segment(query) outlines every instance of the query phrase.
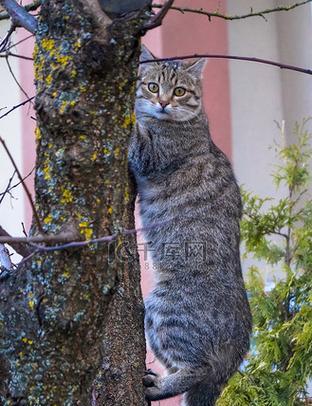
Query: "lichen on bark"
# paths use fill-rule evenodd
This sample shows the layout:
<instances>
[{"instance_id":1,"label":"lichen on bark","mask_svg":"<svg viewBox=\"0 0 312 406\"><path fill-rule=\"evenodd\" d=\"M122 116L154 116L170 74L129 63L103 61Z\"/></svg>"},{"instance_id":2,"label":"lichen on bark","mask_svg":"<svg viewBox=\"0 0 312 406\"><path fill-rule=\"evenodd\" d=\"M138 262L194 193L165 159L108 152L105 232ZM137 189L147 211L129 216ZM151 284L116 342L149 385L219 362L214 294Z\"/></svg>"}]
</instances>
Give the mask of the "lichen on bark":
<instances>
[{"instance_id":1,"label":"lichen on bark","mask_svg":"<svg viewBox=\"0 0 312 406\"><path fill-rule=\"evenodd\" d=\"M36 206L44 231L48 234L56 234L65 230L75 230L76 238L89 239L118 232L121 228L133 228L133 216L134 194L127 167L127 146L133 120L132 116L138 60L140 27L147 15L146 10L110 22L103 38L95 18L83 2L71 0L57 1L43 1L40 14L34 55L37 95L36 100L37 122L37 157L35 182ZM37 254L8 279L1 282L0 337L0 401L5 405L54 405L63 406L82 405L145 405L140 377L143 373L145 352L142 319L143 309L139 284L139 270L134 237L126 242L131 254L122 260L115 256L109 258L109 253L116 251L114 245L94 244L81 248ZM37 234L36 224L32 225L32 233ZM116 244L125 244L121 236Z\"/></svg>"}]
</instances>

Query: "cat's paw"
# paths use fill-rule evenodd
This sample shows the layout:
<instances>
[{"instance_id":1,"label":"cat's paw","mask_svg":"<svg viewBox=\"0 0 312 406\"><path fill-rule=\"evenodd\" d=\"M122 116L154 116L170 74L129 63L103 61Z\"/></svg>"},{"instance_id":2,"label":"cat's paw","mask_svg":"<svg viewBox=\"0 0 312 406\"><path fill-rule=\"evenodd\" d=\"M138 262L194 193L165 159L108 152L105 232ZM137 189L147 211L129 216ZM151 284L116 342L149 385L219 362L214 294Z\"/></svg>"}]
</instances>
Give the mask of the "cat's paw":
<instances>
[{"instance_id":1,"label":"cat's paw","mask_svg":"<svg viewBox=\"0 0 312 406\"><path fill-rule=\"evenodd\" d=\"M143 378L143 385L146 387L151 387L156 386L156 388L159 381L159 375L151 370L150 368L149 370L145 371L145 374Z\"/></svg>"},{"instance_id":2,"label":"cat's paw","mask_svg":"<svg viewBox=\"0 0 312 406\"><path fill-rule=\"evenodd\" d=\"M150 401L155 400L159 400L163 398L162 394L162 390L159 388L155 386L151 386L153 387L147 387L145 390L145 398Z\"/></svg>"}]
</instances>

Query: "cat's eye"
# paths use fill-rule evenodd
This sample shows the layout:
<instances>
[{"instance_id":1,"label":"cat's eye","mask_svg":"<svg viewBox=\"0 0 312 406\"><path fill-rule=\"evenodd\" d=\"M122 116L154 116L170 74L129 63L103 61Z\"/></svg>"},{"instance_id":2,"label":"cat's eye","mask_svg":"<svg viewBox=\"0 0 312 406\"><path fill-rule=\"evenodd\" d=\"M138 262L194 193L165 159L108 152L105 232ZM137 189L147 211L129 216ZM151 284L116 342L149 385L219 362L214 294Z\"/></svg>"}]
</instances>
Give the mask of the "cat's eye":
<instances>
[{"instance_id":1,"label":"cat's eye","mask_svg":"<svg viewBox=\"0 0 312 406\"><path fill-rule=\"evenodd\" d=\"M181 96L185 95L186 91L187 90L182 87L178 87L174 89L174 95L178 97L183 97Z\"/></svg>"},{"instance_id":2,"label":"cat's eye","mask_svg":"<svg viewBox=\"0 0 312 406\"><path fill-rule=\"evenodd\" d=\"M148 84L148 90L153 93L157 93L159 89L158 83L157 85L155 82L151 82L149 83Z\"/></svg>"}]
</instances>

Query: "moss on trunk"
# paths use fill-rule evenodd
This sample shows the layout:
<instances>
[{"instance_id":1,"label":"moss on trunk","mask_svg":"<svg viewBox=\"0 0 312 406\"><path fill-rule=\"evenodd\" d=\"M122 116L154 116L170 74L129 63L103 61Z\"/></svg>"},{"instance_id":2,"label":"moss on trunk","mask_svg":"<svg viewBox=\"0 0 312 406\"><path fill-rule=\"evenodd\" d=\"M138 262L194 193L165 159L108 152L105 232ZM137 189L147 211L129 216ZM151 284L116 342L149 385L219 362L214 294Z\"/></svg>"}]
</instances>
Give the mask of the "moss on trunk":
<instances>
[{"instance_id":1,"label":"moss on trunk","mask_svg":"<svg viewBox=\"0 0 312 406\"><path fill-rule=\"evenodd\" d=\"M144 405L141 379L144 369L145 348L142 322L143 310L140 288L139 268L134 237L126 241L120 236L114 244L95 244L85 247L37 254L14 275L1 283L0 342L0 399L4 405L20 404L45 406L94 405ZM115 233L122 228L134 228L133 212L134 195L127 168L127 146L133 120L133 107L138 59L139 27L145 17L143 11L127 19L114 20L105 31L96 25L95 17L78 0L46 1L42 5L34 57L37 92L36 102L37 120L36 206L44 231L49 235L73 229L78 238L88 239ZM108 255L126 243L131 255L124 259ZM37 226L33 223L32 233L37 234Z\"/></svg>"}]
</instances>

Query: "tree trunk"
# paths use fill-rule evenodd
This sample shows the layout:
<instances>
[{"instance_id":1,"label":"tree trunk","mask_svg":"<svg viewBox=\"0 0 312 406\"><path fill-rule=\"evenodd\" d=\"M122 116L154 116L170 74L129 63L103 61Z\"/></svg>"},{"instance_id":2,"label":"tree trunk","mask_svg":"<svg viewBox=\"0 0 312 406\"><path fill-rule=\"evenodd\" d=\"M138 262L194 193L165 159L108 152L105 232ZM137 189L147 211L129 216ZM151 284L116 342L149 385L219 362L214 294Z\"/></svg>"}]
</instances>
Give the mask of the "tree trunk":
<instances>
[{"instance_id":1,"label":"tree trunk","mask_svg":"<svg viewBox=\"0 0 312 406\"><path fill-rule=\"evenodd\" d=\"M127 146L133 120L133 106L138 62L140 27L146 15L146 9L112 21L100 9L96 0L77 1L73 0L55 1L43 1L36 38L35 58L37 129L37 157L35 182L36 208L45 234L72 233L75 239L87 239L116 234L116 241L109 243L94 243L87 246L38 253L6 280L0 282L1 301L0 318L0 404L9 405L106 406L145 405L141 380L144 369L145 348L142 319L143 309L135 235L125 238L119 230L134 227L133 207L134 199L133 186L127 170ZM39 234L38 225L33 222L32 235Z\"/></svg>"}]
</instances>

